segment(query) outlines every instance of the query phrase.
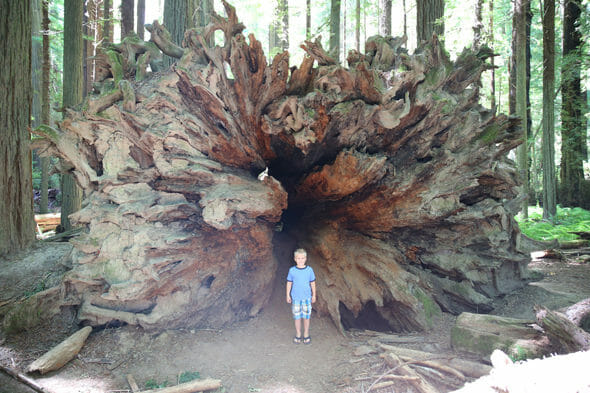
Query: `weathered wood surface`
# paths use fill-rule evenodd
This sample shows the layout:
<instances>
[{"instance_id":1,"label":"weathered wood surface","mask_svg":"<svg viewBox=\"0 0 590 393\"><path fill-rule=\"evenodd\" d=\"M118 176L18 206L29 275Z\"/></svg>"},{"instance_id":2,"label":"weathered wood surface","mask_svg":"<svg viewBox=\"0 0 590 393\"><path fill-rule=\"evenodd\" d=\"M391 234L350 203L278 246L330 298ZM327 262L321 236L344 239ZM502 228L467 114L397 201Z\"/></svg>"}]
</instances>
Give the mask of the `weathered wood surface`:
<instances>
[{"instance_id":1,"label":"weathered wood surface","mask_svg":"<svg viewBox=\"0 0 590 393\"><path fill-rule=\"evenodd\" d=\"M536 306L535 308L537 321L544 330L548 337L556 353L568 353L580 351L590 350L590 333L586 332L575 324L564 315L558 312L553 311L541 306Z\"/></svg>"},{"instance_id":2,"label":"weathered wood surface","mask_svg":"<svg viewBox=\"0 0 590 393\"><path fill-rule=\"evenodd\" d=\"M486 360L495 349L499 349L515 357L538 357L552 352L552 347L540 327L534 328L535 321L491 315L466 313L461 313L451 331L451 345L455 350L468 352L479 356Z\"/></svg>"},{"instance_id":3,"label":"weathered wood surface","mask_svg":"<svg viewBox=\"0 0 590 393\"><path fill-rule=\"evenodd\" d=\"M207 378L208 379L196 380L190 381L185 383L169 387L151 390L142 391L142 393L187 393L207 391L218 389L222 386L221 381L217 379Z\"/></svg>"},{"instance_id":4,"label":"weathered wood surface","mask_svg":"<svg viewBox=\"0 0 590 393\"><path fill-rule=\"evenodd\" d=\"M108 48L101 92L124 96L118 81L130 77L133 93L106 107L94 96L78 111L69 110L58 130L39 128L47 154L58 154L86 192L84 208L71 219L88 230L74 240L74 268L64 279L65 302L81 305L79 317L94 326L116 320L149 328L192 326L218 326L254 315L267 303L278 266L273 253L274 226L284 228L282 235L307 248L319 282L317 309L330 315L339 327L372 328L371 322L379 319L381 328L401 332L433 328L441 309L454 313L491 309L491 299L523 285L527 257L516 249L518 230L512 218L518 207L518 176L506 153L520 143L518 121L479 106L473 85L488 66L489 50L465 51L452 62L436 38L409 56L396 39L371 37L365 54L351 52L347 69L328 57L318 43L305 42L307 55L300 67L289 69L288 52L279 54L268 64L260 43L251 35L245 39L234 8L225 3L228 18L216 15L204 31L188 30L182 48L167 47L163 27L153 24L152 39L159 48L181 59L169 70L145 76L138 68L139 57L151 52L150 46L129 43ZM224 46L209 47L207 42L214 30L223 31ZM270 175L260 182L256 175L268 166Z\"/></svg>"},{"instance_id":5,"label":"weathered wood surface","mask_svg":"<svg viewBox=\"0 0 590 393\"><path fill-rule=\"evenodd\" d=\"M92 330L92 327L86 326L70 336L65 340L56 346L39 358L30 364L27 368L28 373L38 371L42 374L59 369L71 360L78 354Z\"/></svg>"}]
</instances>

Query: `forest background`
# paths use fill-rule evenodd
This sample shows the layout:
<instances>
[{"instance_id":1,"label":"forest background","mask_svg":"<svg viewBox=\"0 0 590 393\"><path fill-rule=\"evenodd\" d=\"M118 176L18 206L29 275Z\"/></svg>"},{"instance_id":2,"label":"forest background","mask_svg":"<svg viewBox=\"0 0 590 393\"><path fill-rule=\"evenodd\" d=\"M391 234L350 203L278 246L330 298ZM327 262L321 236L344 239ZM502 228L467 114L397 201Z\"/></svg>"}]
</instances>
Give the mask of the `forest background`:
<instances>
[{"instance_id":1,"label":"forest background","mask_svg":"<svg viewBox=\"0 0 590 393\"><path fill-rule=\"evenodd\" d=\"M523 218L528 215L527 205L544 206L543 218L555 220L555 205L590 208L590 198L588 148L589 54L587 42L590 35L589 0L556 2L547 0L538 2L499 0L453 1L371 0L279 0L270 4L265 1L235 0L233 4L246 28L245 33L253 33L262 43L269 57L285 49L289 50L291 66L299 64L305 53L298 47L305 39L318 40L346 67L346 55L351 48L363 52L366 39L374 35L401 37L410 53L417 49L424 13L443 15L434 19L431 31L437 32L453 60L466 47L486 45L498 55L491 60L493 68L482 75L480 101L483 106L495 108L497 113L508 113L522 117L527 141L522 153L513 152L520 168L528 197L523 203ZM33 0L31 4L32 25L33 127L43 123L41 113L35 109L48 100L50 123L61 120L61 108L68 105L63 94L69 77L66 67L69 49L64 46L64 24L66 4L61 0ZM166 24L166 9L186 7L191 1L167 0L93 0L84 2L81 34L84 41L83 59L92 59L99 44L109 41L120 42L121 37L135 31L147 40L150 34L143 32L143 24L158 20ZM56 193L55 206L48 202L48 189L64 189L64 185L57 173L49 177L51 167L56 161L43 160L33 154L32 179L36 197L35 211L43 213L59 207L62 193ZM525 53L526 93L517 93L518 53ZM84 62L85 77L83 95L92 90L93 60ZM219 1L192 1L198 7L207 3L222 15L224 10ZM50 73L48 86L43 87L41 83L44 66ZM47 60L42 57L44 39L49 50ZM526 96L526 105L518 107L518 96ZM553 69L548 71L548 58L554 61ZM49 96L45 99L42 90L48 90ZM43 14L44 5L47 9L47 20Z\"/></svg>"}]
</instances>

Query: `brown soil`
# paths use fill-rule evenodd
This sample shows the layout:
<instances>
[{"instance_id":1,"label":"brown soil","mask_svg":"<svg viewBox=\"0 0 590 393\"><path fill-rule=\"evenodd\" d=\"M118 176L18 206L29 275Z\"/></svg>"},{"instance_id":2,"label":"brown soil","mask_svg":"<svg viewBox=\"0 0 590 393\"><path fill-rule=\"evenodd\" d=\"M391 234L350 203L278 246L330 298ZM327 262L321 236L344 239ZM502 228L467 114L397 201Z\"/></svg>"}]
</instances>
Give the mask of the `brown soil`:
<instances>
[{"instance_id":1,"label":"brown soil","mask_svg":"<svg viewBox=\"0 0 590 393\"><path fill-rule=\"evenodd\" d=\"M328 317L312 314L312 345L292 344L294 330L289 308L285 302L282 276L280 271L271 302L257 317L219 330L169 330L162 332L151 332L131 326L109 327L93 332L77 358L58 371L44 376L33 375L37 382L48 390L56 392L105 392L129 389L125 375L132 374L142 389L150 382L176 384L181 373L198 372L201 376L222 379L222 392L312 393L331 392L365 392L385 368L378 354L366 354L363 350L371 336L361 332L348 332L342 336ZM541 279L526 286L520 291L497 301L494 313L518 317L533 317L532 306L539 303L554 309L572 304L590 296L590 263L578 263L571 254L566 261L534 259L529 266ZM47 287L56 284L66 268L62 262L70 246L58 243L46 243L29 252L0 261L0 319L12 302L40 288L40 280ZM22 370L33 360L76 330L75 317L71 311L65 311L48 323L19 334L0 338L0 364ZM441 319L436 330L426 335L416 349L439 353L450 352L450 329L456 317L446 314ZM16 387L9 387L6 377L0 373L0 392L18 392ZM394 392L393 387L378 392ZM448 392L451 387L441 387Z\"/></svg>"}]
</instances>

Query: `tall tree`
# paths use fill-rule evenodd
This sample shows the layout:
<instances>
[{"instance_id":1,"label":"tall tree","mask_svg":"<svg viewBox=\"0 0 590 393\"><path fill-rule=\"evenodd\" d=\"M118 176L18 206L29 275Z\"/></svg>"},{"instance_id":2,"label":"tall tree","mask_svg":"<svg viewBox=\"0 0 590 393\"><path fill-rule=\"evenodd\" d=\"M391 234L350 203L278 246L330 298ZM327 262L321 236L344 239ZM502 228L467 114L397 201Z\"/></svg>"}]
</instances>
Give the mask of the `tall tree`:
<instances>
[{"instance_id":1,"label":"tall tree","mask_svg":"<svg viewBox=\"0 0 590 393\"><path fill-rule=\"evenodd\" d=\"M495 92L496 88L495 77L495 58L493 55L490 59L491 68L490 89L490 105L493 110L495 110L496 103ZM488 45L493 52L494 46L494 0L489 0L489 30Z\"/></svg>"},{"instance_id":2,"label":"tall tree","mask_svg":"<svg viewBox=\"0 0 590 393\"><path fill-rule=\"evenodd\" d=\"M473 28L473 41L472 45L475 50L479 49L481 47L483 38L482 39L483 21L482 11L483 5L483 0L476 0L474 9L475 13L475 20ZM479 96L481 76L478 81L474 84L474 88L477 92L478 97Z\"/></svg>"},{"instance_id":3,"label":"tall tree","mask_svg":"<svg viewBox=\"0 0 590 393\"><path fill-rule=\"evenodd\" d=\"M391 36L392 21L391 17L392 9L392 0L379 0L380 15L379 16L379 34L383 36Z\"/></svg>"},{"instance_id":4,"label":"tall tree","mask_svg":"<svg viewBox=\"0 0 590 393\"><path fill-rule=\"evenodd\" d=\"M0 256L23 249L30 245L35 238L33 208L31 157L29 149L30 137L28 129L30 123L32 90L31 77L31 10L29 1L0 0L0 71L0 85L2 89L0 96L0 107L2 111L0 118L0 184L0 211L2 215L0 226Z\"/></svg>"},{"instance_id":5,"label":"tall tree","mask_svg":"<svg viewBox=\"0 0 590 393\"><path fill-rule=\"evenodd\" d=\"M542 14L543 38L543 112L542 125L543 129L542 146L543 180L543 218L548 219L553 219L556 214L556 184L555 165L554 110L555 68L555 0L544 0Z\"/></svg>"},{"instance_id":6,"label":"tall tree","mask_svg":"<svg viewBox=\"0 0 590 393\"><path fill-rule=\"evenodd\" d=\"M37 127L42 124L42 92L43 54L42 14L42 9L41 0L33 0L30 2L31 8L32 35L31 71L32 77L32 84L33 94L31 111L33 128ZM40 203L39 213L47 213L47 204L44 206ZM35 153L34 160L39 162L42 170L43 164L40 158ZM40 187L41 195L43 194L43 187ZM47 194L47 188L44 193Z\"/></svg>"},{"instance_id":7,"label":"tall tree","mask_svg":"<svg viewBox=\"0 0 590 393\"><path fill-rule=\"evenodd\" d=\"M104 9L103 14L104 15L103 32L102 37L103 35L104 42L112 42L114 35L112 19L112 9L111 11L112 4L111 0L103 0Z\"/></svg>"},{"instance_id":8,"label":"tall tree","mask_svg":"<svg viewBox=\"0 0 590 393\"><path fill-rule=\"evenodd\" d=\"M133 33L134 29L134 0L121 0L121 4L120 8L121 12L121 39Z\"/></svg>"},{"instance_id":9,"label":"tall tree","mask_svg":"<svg viewBox=\"0 0 590 393\"><path fill-rule=\"evenodd\" d=\"M583 109L585 105L585 94L582 95L580 73L581 69L580 50L582 45L580 28L579 26L581 11L579 4L576 0L565 0L563 22L563 57L561 73L562 87L562 106L561 110L562 128L561 161L560 176L561 180L559 200L563 206L583 206L589 202L584 201L582 185L584 181L583 162L587 155L586 146L586 129L583 119Z\"/></svg>"},{"instance_id":10,"label":"tall tree","mask_svg":"<svg viewBox=\"0 0 590 393\"><path fill-rule=\"evenodd\" d=\"M144 23L145 25L145 0L137 0L137 9L136 18L137 22L136 31L140 39L144 40L145 32Z\"/></svg>"},{"instance_id":11,"label":"tall tree","mask_svg":"<svg viewBox=\"0 0 590 393\"><path fill-rule=\"evenodd\" d=\"M311 39L311 0L306 0L306 39L309 40ZM356 0L359 1L361 0Z\"/></svg>"},{"instance_id":12,"label":"tall tree","mask_svg":"<svg viewBox=\"0 0 590 393\"><path fill-rule=\"evenodd\" d=\"M339 59L340 43L340 20L341 4L341 0L330 0L330 31L329 48L329 52L334 58Z\"/></svg>"},{"instance_id":13,"label":"tall tree","mask_svg":"<svg viewBox=\"0 0 590 393\"><path fill-rule=\"evenodd\" d=\"M73 107L81 103L83 98L83 87L84 83L83 68L83 40L82 31L83 9L83 2L76 0L64 0L64 29L63 102L63 107ZM69 219L69 215L79 210L81 206L82 198L82 191L77 185L71 173L62 175L62 195L61 226L64 231L70 230L72 227Z\"/></svg>"},{"instance_id":14,"label":"tall tree","mask_svg":"<svg viewBox=\"0 0 590 393\"><path fill-rule=\"evenodd\" d=\"M184 37L184 32L188 29L196 26L197 9L199 9L200 0L165 0L164 7L164 13L163 18L164 24L169 32L170 32L172 41L177 45L181 45ZM169 66L177 60L168 56L164 56L164 65Z\"/></svg>"},{"instance_id":15,"label":"tall tree","mask_svg":"<svg viewBox=\"0 0 590 393\"><path fill-rule=\"evenodd\" d=\"M527 93L526 84L527 80L526 57L526 47L527 15L526 13L528 0L515 0L514 7L514 16L513 23L514 51L513 56L515 60L515 111L516 115L521 119L522 134L523 142L517 149L517 163L522 183L524 197L521 208L521 213L524 218L528 217L528 170L527 125Z\"/></svg>"},{"instance_id":16,"label":"tall tree","mask_svg":"<svg viewBox=\"0 0 590 393\"><path fill-rule=\"evenodd\" d=\"M41 98L41 122L44 124L50 124L50 100L49 96L50 74L51 65L50 54L49 29L50 25L48 0L42 0L42 30L43 34L42 43L42 75ZM40 203L40 213L48 213L48 195L49 175L50 161L49 157L41 157L41 185L40 190L41 194Z\"/></svg>"},{"instance_id":17,"label":"tall tree","mask_svg":"<svg viewBox=\"0 0 590 393\"><path fill-rule=\"evenodd\" d=\"M429 40L434 32L440 37L444 35L444 25L443 21L444 13L444 0L416 0L417 12L417 43L419 44L423 41Z\"/></svg>"},{"instance_id":18,"label":"tall tree","mask_svg":"<svg viewBox=\"0 0 590 393\"><path fill-rule=\"evenodd\" d=\"M355 48L360 54L360 44L361 16L361 2L360 0L356 0L355 11Z\"/></svg>"}]
</instances>

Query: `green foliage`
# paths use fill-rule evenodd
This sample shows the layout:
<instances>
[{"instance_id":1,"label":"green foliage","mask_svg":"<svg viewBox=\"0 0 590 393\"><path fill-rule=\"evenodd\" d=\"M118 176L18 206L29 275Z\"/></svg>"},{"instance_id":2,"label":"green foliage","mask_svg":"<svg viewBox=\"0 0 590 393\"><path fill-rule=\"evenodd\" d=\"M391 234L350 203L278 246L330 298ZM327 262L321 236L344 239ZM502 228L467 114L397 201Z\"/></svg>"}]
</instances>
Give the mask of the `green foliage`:
<instances>
[{"instance_id":1,"label":"green foliage","mask_svg":"<svg viewBox=\"0 0 590 393\"><path fill-rule=\"evenodd\" d=\"M508 355L510 359L514 362L523 361L528 359L529 357L529 353L522 347L518 345L516 345Z\"/></svg>"},{"instance_id":2,"label":"green foliage","mask_svg":"<svg viewBox=\"0 0 590 393\"><path fill-rule=\"evenodd\" d=\"M555 222L550 222L542 219L542 208L537 207L529 207L529 218L523 221L518 215L516 219L522 232L527 236L535 240L544 241L556 240L561 241L576 240L578 236L569 232L590 231L590 211L579 208L565 208L557 207L557 212Z\"/></svg>"},{"instance_id":3,"label":"green foliage","mask_svg":"<svg viewBox=\"0 0 590 393\"><path fill-rule=\"evenodd\" d=\"M169 384L168 380L163 381L165 382L159 383L154 379L150 379L145 382L145 389L147 390L163 388L169 386Z\"/></svg>"},{"instance_id":4,"label":"green foliage","mask_svg":"<svg viewBox=\"0 0 590 393\"><path fill-rule=\"evenodd\" d=\"M201 376L199 372L195 372L185 371L179 376L179 380L178 382L179 384L189 382L197 379L201 379Z\"/></svg>"}]
</instances>

